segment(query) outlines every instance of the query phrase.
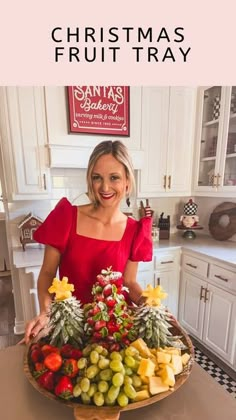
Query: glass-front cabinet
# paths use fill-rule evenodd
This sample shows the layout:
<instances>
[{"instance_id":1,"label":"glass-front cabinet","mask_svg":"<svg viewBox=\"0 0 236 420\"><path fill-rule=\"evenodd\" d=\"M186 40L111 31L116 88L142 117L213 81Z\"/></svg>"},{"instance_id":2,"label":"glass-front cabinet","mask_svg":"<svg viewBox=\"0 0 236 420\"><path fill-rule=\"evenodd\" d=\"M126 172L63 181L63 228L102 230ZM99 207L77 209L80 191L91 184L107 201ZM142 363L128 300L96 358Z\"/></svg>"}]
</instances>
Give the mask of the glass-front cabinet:
<instances>
[{"instance_id":1,"label":"glass-front cabinet","mask_svg":"<svg viewBox=\"0 0 236 420\"><path fill-rule=\"evenodd\" d=\"M220 195L227 196L227 193L231 194L236 191L236 86L230 87L213 86L199 89L196 129L195 181L194 192L198 193L212 193L212 195Z\"/></svg>"}]
</instances>

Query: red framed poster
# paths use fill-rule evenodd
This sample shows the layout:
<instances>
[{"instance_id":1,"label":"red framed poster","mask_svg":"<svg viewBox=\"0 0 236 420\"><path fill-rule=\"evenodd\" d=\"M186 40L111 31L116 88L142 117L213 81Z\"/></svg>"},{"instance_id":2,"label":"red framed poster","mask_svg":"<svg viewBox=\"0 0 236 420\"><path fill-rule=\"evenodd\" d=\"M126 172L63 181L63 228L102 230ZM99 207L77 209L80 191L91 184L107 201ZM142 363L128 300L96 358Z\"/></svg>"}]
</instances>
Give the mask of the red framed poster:
<instances>
[{"instance_id":1,"label":"red framed poster","mask_svg":"<svg viewBox=\"0 0 236 420\"><path fill-rule=\"evenodd\" d=\"M129 136L129 87L125 86L68 86L69 122L70 132L75 133L84 133L123 136Z\"/></svg>"}]
</instances>

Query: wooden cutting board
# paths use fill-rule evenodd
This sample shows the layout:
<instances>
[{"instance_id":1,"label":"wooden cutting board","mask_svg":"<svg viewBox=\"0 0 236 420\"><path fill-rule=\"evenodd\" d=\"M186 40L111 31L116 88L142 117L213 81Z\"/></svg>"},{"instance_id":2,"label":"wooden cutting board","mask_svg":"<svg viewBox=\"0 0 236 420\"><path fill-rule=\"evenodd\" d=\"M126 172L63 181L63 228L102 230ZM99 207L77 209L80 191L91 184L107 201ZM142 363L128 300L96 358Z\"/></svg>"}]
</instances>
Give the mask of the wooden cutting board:
<instances>
[{"instance_id":1,"label":"wooden cutting board","mask_svg":"<svg viewBox=\"0 0 236 420\"><path fill-rule=\"evenodd\" d=\"M223 241L227 240L235 234L236 234L236 203L230 202L223 202L214 209L210 216L209 223L209 230L212 236L217 240ZM226 215L229 219L229 223L225 226L220 225L220 219Z\"/></svg>"}]
</instances>

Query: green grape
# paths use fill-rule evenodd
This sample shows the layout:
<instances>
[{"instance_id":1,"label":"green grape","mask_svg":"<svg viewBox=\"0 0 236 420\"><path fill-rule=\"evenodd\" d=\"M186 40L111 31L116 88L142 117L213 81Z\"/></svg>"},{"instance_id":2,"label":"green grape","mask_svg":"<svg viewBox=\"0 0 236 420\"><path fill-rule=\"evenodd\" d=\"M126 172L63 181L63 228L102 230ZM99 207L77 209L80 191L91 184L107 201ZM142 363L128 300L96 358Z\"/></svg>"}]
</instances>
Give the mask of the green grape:
<instances>
[{"instance_id":1,"label":"green grape","mask_svg":"<svg viewBox=\"0 0 236 420\"><path fill-rule=\"evenodd\" d=\"M112 384L117 387L119 387L123 384L124 380L124 375L122 373L118 372L114 374L112 378Z\"/></svg>"},{"instance_id":2,"label":"green grape","mask_svg":"<svg viewBox=\"0 0 236 420\"><path fill-rule=\"evenodd\" d=\"M139 360L135 360L135 364L132 368L133 372L137 372L140 364L140 361Z\"/></svg>"},{"instance_id":3,"label":"green grape","mask_svg":"<svg viewBox=\"0 0 236 420\"><path fill-rule=\"evenodd\" d=\"M107 394L110 401L112 402L116 401L116 400L118 396L120 391L120 387L115 387L117 386L112 385L109 389Z\"/></svg>"},{"instance_id":4,"label":"green grape","mask_svg":"<svg viewBox=\"0 0 236 420\"><path fill-rule=\"evenodd\" d=\"M124 350L125 354L125 356L128 356L135 357L139 356L139 351L134 347L130 346L128 347Z\"/></svg>"},{"instance_id":5,"label":"green grape","mask_svg":"<svg viewBox=\"0 0 236 420\"><path fill-rule=\"evenodd\" d=\"M102 355L106 357L108 354L108 350L105 348L103 348Z\"/></svg>"},{"instance_id":6,"label":"green grape","mask_svg":"<svg viewBox=\"0 0 236 420\"><path fill-rule=\"evenodd\" d=\"M96 350L92 350L90 354L90 360L92 364L97 364L99 359L99 354Z\"/></svg>"},{"instance_id":7,"label":"green grape","mask_svg":"<svg viewBox=\"0 0 236 420\"><path fill-rule=\"evenodd\" d=\"M105 369L109 367L110 361L109 359L105 358L104 359L100 359L98 362L98 367L101 369Z\"/></svg>"},{"instance_id":8,"label":"green grape","mask_svg":"<svg viewBox=\"0 0 236 420\"><path fill-rule=\"evenodd\" d=\"M95 349L94 349L97 353L102 354L103 350L103 347L100 345L96 345Z\"/></svg>"},{"instance_id":9,"label":"green grape","mask_svg":"<svg viewBox=\"0 0 236 420\"><path fill-rule=\"evenodd\" d=\"M135 359L131 356L125 356L125 357L124 361L127 366L131 368L133 368L135 365Z\"/></svg>"},{"instance_id":10,"label":"green grape","mask_svg":"<svg viewBox=\"0 0 236 420\"><path fill-rule=\"evenodd\" d=\"M88 389L87 393L89 397L92 397L94 395L97 390L98 387L97 384L93 383L90 385L89 391Z\"/></svg>"},{"instance_id":11,"label":"green grape","mask_svg":"<svg viewBox=\"0 0 236 420\"><path fill-rule=\"evenodd\" d=\"M80 383L80 386L83 393L87 393L89 389L90 385L90 380L87 378L83 378Z\"/></svg>"},{"instance_id":12,"label":"green grape","mask_svg":"<svg viewBox=\"0 0 236 420\"><path fill-rule=\"evenodd\" d=\"M95 377L98 374L99 370L98 366L96 365L91 365L87 368L86 373L87 378L91 379Z\"/></svg>"},{"instance_id":13,"label":"green grape","mask_svg":"<svg viewBox=\"0 0 236 420\"><path fill-rule=\"evenodd\" d=\"M98 390L103 393L106 393L107 392L109 387L108 382L107 382L103 380L102 380L98 382Z\"/></svg>"},{"instance_id":14,"label":"green grape","mask_svg":"<svg viewBox=\"0 0 236 420\"><path fill-rule=\"evenodd\" d=\"M88 392L82 392L80 398L81 396L81 399L83 403L84 404L89 405L91 403L91 399L87 393Z\"/></svg>"},{"instance_id":15,"label":"green grape","mask_svg":"<svg viewBox=\"0 0 236 420\"><path fill-rule=\"evenodd\" d=\"M78 368L80 369L84 369L87 365L87 359L84 357L83 357L79 359L77 363Z\"/></svg>"},{"instance_id":16,"label":"green grape","mask_svg":"<svg viewBox=\"0 0 236 420\"><path fill-rule=\"evenodd\" d=\"M82 391L79 384L76 384L73 389L73 395L75 398L80 396Z\"/></svg>"},{"instance_id":17,"label":"green grape","mask_svg":"<svg viewBox=\"0 0 236 420\"><path fill-rule=\"evenodd\" d=\"M115 351L113 351L110 355L110 359L113 360L117 360L121 361L122 359L122 357L120 353Z\"/></svg>"},{"instance_id":18,"label":"green grape","mask_svg":"<svg viewBox=\"0 0 236 420\"><path fill-rule=\"evenodd\" d=\"M92 345L90 344L87 345L87 346L83 348L82 352L84 356L88 356L90 353L92 349Z\"/></svg>"},{"instance_id":19,"label":"green grape","mask_svg":"<svg viewBox=\"0 0 236 420\"><path fill-rule=\"evenodd\" d=\"M127 406L129 402L129 400L127 396L124 392L120 392L117 398L117 401L120 406L123 407Z\"/></svg>"},{"instance_id":20,"label":"green grape","mask_svg":"<svg viewBox=\"0 0 236 420\"><path fill-rule=\"evenodd\" d=\"M125 369L125 375L130 376L133 374L133 370L129 367L125 365L124 367Z\"/></svg>"},{"instance_id":21,"label":"green grape","mask_svg":"<svg viewBox=\"0 0 236 420\"><path fill-rule=\"evenodd\" d=\"M135 374L131 376L132 380L132 384L134 387L135 388L140 388L142 384L142 381L139 375L135 375Z\"/></svg>"},{"instance_id":22,"label":"green grape","mask_svg":"<svg viewBox=\"0 0 236 420\"><path fill-rule=\"evenodd\" d=\"M121 349L120 352L120 356L121 354L122 360L123 360L125 356L125 349Z\"/></svg>"},{"instance_id":23,"label":"green grape","mask_svg":"<svg viewBox=\"0 0 236 420\"><path fill-rule=\"evenodd\" d=\"M104 393L105 405L108 406L114 406L116 401L117 400L112 401L109 399L108 394L107 392L105 395Z\"/></svg>"},{"instance_id":24,"label":"green grape","mask_svg":"<svg viewBox=\"0 0 236 420\"><path fill-rule=\"evenodd\" d=\"M123 367L123 365L121 361L117 359L113 359L115 360L111 360L110 364L110 368L115 372L119 372L122 371Z\"/></svg>"},{"instance_id":25,"label":"green grape","mask_svg":"<svg viewBox=\"0 0 236 420\"><path fill-rule=\"evenodd\" d=\"M124 376L124 384L131 384L131 386L133 382L131 376Z\"/></svg>"},{"instance_id":26,"label":"green grape","mask_svg":"<svg viewBox=\"0 0 236 420\"><path fill-rule=\"evenodd\" d=\"M111 369L110 368L106 368L108 369L101 370L99 374L101 380L103 380L108 381L112 379L113 373Z\"/></svg>"},{"instance_id":27,"label":"green grape","mask_svg":"<svg viewBox=\"0 0 236 420\"><path fill-rule=\"evenodd\" d=\"M132 385L130 384L126 384L123 389L128 398L133 399L135 398L137 393L136 392L136 391Z\"/></svg>"},{"instance_id":28,"label":"green grape","mask_svg":"<svg viewBox=\"0 0 236 420\"><path fill-rule=\"evenodd\" d=\"M96 392L93 397L93 400L96 406L103 406L104 404L104 396L102 392Z\"/></svg>"}]
</instances>

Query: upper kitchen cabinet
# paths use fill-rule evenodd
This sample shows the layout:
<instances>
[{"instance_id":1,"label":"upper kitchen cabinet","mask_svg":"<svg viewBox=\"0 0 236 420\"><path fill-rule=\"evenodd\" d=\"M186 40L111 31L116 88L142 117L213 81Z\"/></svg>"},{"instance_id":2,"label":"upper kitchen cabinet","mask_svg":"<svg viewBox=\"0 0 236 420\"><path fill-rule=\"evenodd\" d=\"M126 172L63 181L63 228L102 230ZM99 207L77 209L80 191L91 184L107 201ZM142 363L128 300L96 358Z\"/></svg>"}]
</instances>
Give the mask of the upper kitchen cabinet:
<instances>
[{"instance_id":1,"label":"upper kitchen cabinet","mask_svg":"<svg viewBox=\"0 0 236 420\"><path fill-rule=\"evenodd\" d=\"M196 153L194 185L193 187L195 195L200 195L230 197L236 193L236 86L229 87L211 86L213 87L200 88L198 94L198 106L196 129Z\"/></svg>"},{"instance_id":2,"label":"upper kitchen cabinet","mask_svg":"<svg viewBox=\"0 0 236 420\"><path fill-rule=\"evenodd\" d=\"M138 181L138 197L175 196L188 196L191 192L191 177L195 114L196 94L196 88L184 87L144 87L142 91L142 123L141 142L145 161L143 169L139 172Z\"/></svg>"},{"instance_id":3,"label":"upper kitchen cabinet","mask_svg":"<svg viewBox=\"0 0 236 420\"><path fill-rule=\"evenodd\" d=\"M0 129L1 147L8 200L27 200L48 198L50 189L49 180L49 170L47 162L47 148L46 150L47 136L44 94L43 88L39 87L2 87L0 90Z\"/></svg>"},{"instance_id":4,"label":"upper kitchen cabinet","mask_svg":"<svg viewBox=\"0 0 236 420\"><path fill-rule=\"evenodd\" d=\"M87 168L88 160L93 148L101 141L110 139L115 140L120 139L127 147L131 155L135 169L140 169L143 165L143 152L141 149L141 87L130 87L130 137L124 137L113 136L97 134L99 135L90 134L69 133L68 111L68 99L66 87L45 87L46 106L48 133L48 145L50 157L50 167L54 167Z\"/></svg>"}]
</instances>

